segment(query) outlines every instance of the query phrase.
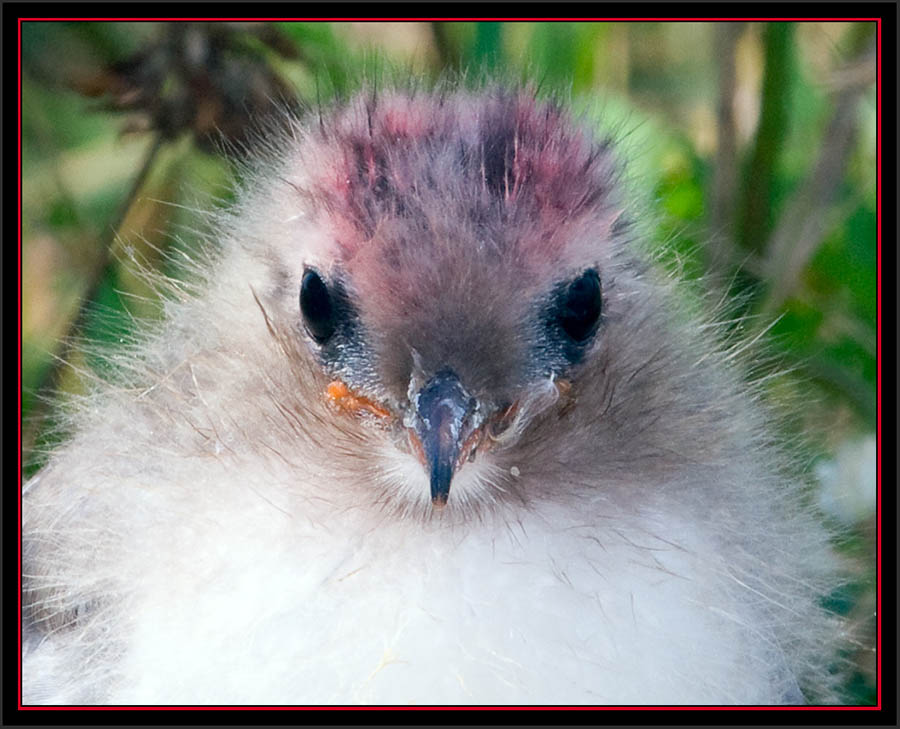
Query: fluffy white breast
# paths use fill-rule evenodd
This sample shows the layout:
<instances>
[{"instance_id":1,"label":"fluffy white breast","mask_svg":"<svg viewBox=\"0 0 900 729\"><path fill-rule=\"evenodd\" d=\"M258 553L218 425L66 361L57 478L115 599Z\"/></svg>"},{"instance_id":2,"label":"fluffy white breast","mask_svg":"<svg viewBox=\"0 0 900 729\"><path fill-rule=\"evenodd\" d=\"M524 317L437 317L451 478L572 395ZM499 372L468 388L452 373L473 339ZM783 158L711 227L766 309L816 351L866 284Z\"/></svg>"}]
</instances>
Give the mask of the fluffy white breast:
<instances>
[{"instance_id":1,"label":"fluffy white breast","mask_svg":"<svg viewBox=\"0 0 900 729\"><path fill-rule=\"evenodd\" d=\"M169 528L157 518L133 523L132 551L120 555L118 569L129 575L133 594L108 610L106 627L124 640L106 663L93 661L94 671L108 670L109 703L307 704L312 703L440 704L605 703L768 703L800 699L775 647L752 627L756 617L730 595L728 574L703 529L671 504L647 505L631 514L604 503L603 497L568 508L553 505L507 512L465 525L399 520L366 507L336 515L314 507L305 514L283 511L251 474L233 474L219 485L217 498L165 500L147 513L169 513ZM30 657L29 676L56 660L51 640ZM79 700L79 677L70 686L47 701Z\"/></svg>"}]
</instances>

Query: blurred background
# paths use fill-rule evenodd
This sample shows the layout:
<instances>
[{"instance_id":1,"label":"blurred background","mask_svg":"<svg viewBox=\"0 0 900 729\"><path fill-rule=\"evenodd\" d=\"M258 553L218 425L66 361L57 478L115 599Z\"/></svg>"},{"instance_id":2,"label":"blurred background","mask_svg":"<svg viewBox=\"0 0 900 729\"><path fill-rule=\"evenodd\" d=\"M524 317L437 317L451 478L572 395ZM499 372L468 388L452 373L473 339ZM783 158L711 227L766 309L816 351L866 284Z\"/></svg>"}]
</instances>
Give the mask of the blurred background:
<instances>
[{"instance_id":1,"label":"blurred background","mask_svg":"<svg viewBox=\"0 0 900 729\"><path fill-rule=\"evenodd\" d=\"M836 545L854 579L830 597L829 607L849 616L855 644L848 696L854 703L875 703L876 285L876 28L874 23L497 23L161 23L23 23L22 153L23 157L23 446L30 475L59 435L52 427L53 393L77 392L82 385L61 360L98 368L101 360L78 347L82 340L113 346L126 339L140 318L157 315L153 291L122 262L135 257L173 276L172 260L197 244L198 210L230 200L229 156L239 157L252 134L252 120L285 105L316 105L392 68L402 75L433 79L447 72L488 72L571 93L574 105L603 129L618 129L633 184L657 212L651 232L667 264L703 288L711 280L730 292L747 334L766 328L778 368L790 374L769 381L772 399L796 403L784 435L805 439L811 495L846 536Z\"/></svg>"}]
</instances>

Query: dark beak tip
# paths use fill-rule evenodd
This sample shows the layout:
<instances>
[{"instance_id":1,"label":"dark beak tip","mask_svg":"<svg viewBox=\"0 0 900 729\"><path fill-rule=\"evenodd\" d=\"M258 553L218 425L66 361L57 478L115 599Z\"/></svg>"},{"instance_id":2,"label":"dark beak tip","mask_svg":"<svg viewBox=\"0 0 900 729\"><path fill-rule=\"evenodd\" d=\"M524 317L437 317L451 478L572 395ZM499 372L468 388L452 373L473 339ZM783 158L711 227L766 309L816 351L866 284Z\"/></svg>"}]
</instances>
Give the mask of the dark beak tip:
<instances>
[{"instance_id":1,"label":"dark beak tip","mask_svg":"<svg viewBox=\"0 0 900 729\"><path fill-rule=\"evenodd\" d=\"M464 435L464 425L471 412L471 399L464 390L455 374L447 370L437 374L423 386L416 397L416 406L419 422L417 433L430 479L432 504L437 509L443 508L448 500L451 484L457 465Z\"/></svg>"},{"instance_id":2,"label":"dark beak tip","mask_svg":"<svg viewBox=\"0 0 900 729\"><path fill-rule=\"evenodd\" d=\"M432 473L431 486L431 498L432 504L436 507L441 508L446 505L449 497L452 474L447 474L442 478L436 478Z\"/></svg>"}]
</instances>

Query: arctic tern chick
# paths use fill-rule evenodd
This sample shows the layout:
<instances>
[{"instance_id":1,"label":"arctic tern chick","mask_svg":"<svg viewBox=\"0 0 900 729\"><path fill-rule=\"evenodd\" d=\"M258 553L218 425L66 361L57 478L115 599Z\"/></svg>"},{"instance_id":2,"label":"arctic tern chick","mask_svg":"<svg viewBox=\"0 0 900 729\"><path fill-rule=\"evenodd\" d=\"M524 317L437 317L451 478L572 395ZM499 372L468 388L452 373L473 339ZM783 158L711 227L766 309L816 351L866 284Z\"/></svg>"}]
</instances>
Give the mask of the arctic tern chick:
<instances>
[{"instance_id":1,"label":"arctic tern chick","mask_svg":"<svg viewBox=\"0 0 900 729\"><path fill-rule=\"evenodd\" d=\"M629 202L611 140L596 137L559 102L496 86L470 92L450 85L430 91L366 91L264 140L233 208L215 218L216 253L196 263L197 292L172 295L165 322L115 361L118 371L73 414L74 436L24 488L25 702L33 703L176 704L449 704L772 704L834 699L829 671L840 629L820 604L836 583L827 537L773 440L766 411L740 371L738 351L717 344L714 324L689 312L673 281L656 271L639 237L642 212Z\"/></svg>"}]
</instances>

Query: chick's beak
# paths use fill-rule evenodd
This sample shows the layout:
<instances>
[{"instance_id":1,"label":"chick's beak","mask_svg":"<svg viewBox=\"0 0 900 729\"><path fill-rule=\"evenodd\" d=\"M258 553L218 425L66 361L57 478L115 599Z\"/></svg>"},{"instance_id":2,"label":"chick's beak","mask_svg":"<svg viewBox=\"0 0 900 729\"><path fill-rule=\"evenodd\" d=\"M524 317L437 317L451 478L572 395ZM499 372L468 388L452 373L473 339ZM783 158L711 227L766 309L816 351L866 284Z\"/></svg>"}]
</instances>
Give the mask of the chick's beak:
<instances>
[{"instance_id":1,"label":"chick's beak","mask_svg":"<svg viewBox=\"0 0 900 729\"><path fill-rule=\"evenodd\" d=\"M477 401L466 392L455 373L446 368L434 376L418 391L413 400L416 418L413 430L421 446L421 456L429 474L432 503L440 508L448 501L451 482L464 450L473 442L471 437L478 429L476 419Z\"/></svg>"}]
</instances>

